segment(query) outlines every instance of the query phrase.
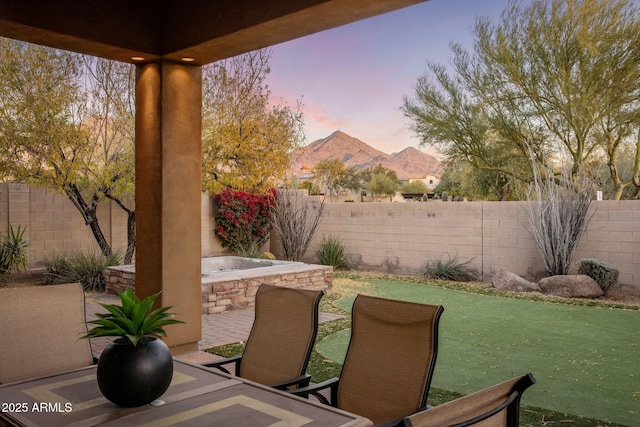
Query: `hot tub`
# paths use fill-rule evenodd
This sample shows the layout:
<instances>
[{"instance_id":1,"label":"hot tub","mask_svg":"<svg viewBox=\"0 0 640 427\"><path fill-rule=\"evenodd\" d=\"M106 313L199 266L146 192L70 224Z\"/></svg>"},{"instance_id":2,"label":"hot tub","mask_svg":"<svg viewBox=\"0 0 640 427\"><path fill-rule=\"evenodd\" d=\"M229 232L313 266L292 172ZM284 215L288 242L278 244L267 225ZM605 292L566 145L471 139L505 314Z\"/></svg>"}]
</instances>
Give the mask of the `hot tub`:
<instances>
[{"instance_id":1,"label":"hot tub","mask_svg":"<svg viewBox=\"0 0 640 427\"><path fill-rule=\"evenodd\" d=\"M233 271L239 271L260 268L260 269L273 268L278 268L282 266L299 265L304 263L298 262L275 260L247 258L236 256L221 256L217 257L208 257L202 259L202 276L206 277L213 274L218 274Z\"/></svg>"}]
</instances>

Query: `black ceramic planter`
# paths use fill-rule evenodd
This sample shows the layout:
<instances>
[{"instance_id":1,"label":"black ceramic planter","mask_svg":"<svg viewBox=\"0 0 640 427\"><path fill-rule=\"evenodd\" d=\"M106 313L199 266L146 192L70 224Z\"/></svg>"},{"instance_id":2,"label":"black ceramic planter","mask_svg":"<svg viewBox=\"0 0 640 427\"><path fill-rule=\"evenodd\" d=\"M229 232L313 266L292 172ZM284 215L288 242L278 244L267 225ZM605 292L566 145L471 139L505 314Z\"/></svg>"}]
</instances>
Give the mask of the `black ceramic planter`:
<instances>
[{"instance_id":1,"label":"black ceramic planter","mask_svg":"<svg viewBox=\"0 0 640 427\"><path fill-rule=\"evenodd\" d=\"M142 406L160 397L168 388L172 379L173 369L173 360L169 349L163 341L154 337L143 337L135 347L125 339L120 338L109 344L102 353L98 362L97 371L97 381L102 394L110 401L120 406L127 407Z\"/></svg>"}]
</instances>

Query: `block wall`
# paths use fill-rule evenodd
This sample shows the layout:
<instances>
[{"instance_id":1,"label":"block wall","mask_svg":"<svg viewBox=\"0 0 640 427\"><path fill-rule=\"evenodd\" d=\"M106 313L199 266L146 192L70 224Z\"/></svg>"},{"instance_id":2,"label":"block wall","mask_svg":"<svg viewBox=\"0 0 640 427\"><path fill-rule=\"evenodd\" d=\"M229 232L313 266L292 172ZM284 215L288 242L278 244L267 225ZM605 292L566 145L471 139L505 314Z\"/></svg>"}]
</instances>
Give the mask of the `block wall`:
<instances>
[{"instance_id":1,"label":"block wall","mask_svg":"<svg viewBox=\"0 0 640 427\"><path fill-rule=\"evenodd\" d=\"M76 208L65 195L46 191L42 189L22 184L2 183L0 187L0 236L4 236L9 230L9 226L26 228L24 237L30 241L28 249L30 268L42 267L44 259L65 251L97 249L97 245L91 231ZM114 249L126 250L127 234L127 216L118 206L110 202L103 202L98 209L99 222L106 239Z\"/></svg>"},{"instance_id":2,"label":"block wall","mask_svg":"<svg viewBox=\"0 0 640 427\"><path fill-rule=\"evenodd\" d=\"M546 275L544 265L528 229L528 221L520 202L430 202L423 203L327 203L314 240L303 260L316 263L315 250L324 235L333 234L341 237L357 269L403 274L420 274L428 261L449 255L464 260L472 259L471 264L488 282L496 271L504 269L535 281ZM31 242L29 253L31 268L41 266L43 258L62 250L95 248L94 238L78 212L66 196L19 184L0 184L0 237L8 232L9 224L27 226L26 236ZM575 262L582 258L596 258L612 264L620 269L619 282L623 290L640 295L640 201L593 201L594 216L576 251L571 272L576 270ZM105 201L99 208L100 223L107 238L115 248L126 246L126 215L114 204ZM214 234L213 205L210 197L202 195L202 256L222 255L224 251ZM272 238L270 250L275 254L281 253L277 240Z\"/></svg>"},{"instance_id":3,"label":"block wall","mask_svg":"<svg viewBox=\"0 0 640 427\"><path fill-rule=\"evenodd\" d=\"M535 282L546 275L544 264L529 230L528 220L520 202L429 202L425 203L326 203L318 231L304 260L308 262L318 262L313 249L319 245L324 235L337 235L342 239L356 269L413 275L420 274L428 262L444 256L458 257L461 261L472 260L470 265L480 273L482 280L489 281L496 272L502 269L510 271ZM596 258L612 264L620 269L619 283L622 289L640 295L640 201L601 201L593 202L594 216L574 255L571 273L576 273L578 260L582 258Z\"/></svg>"}]
</instances>

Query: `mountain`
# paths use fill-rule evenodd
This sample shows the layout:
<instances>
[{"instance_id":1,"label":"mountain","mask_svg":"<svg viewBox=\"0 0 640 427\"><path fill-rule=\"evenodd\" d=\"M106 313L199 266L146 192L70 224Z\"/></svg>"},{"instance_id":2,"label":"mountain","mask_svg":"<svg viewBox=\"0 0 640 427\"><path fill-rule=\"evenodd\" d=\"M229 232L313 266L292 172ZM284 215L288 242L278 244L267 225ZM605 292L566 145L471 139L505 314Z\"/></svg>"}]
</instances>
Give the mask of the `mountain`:
<instances>
[{"instance_id":1,"label":"mountain","mask_svg":"<svg viewBox=\"0 0 640 427\"><path fill-rule=\"evenodd\" d=\"M292 156L291 170L297 173L305 166L313 169L314 165L324 160L338 158L348 167L353 167L360 169L371 167L381 164L385 167L395 171L400 179L423 178L429 174L440 174L442 170L441 162L432 156L411 147L406 148L398 153L387 154L375 149L357 138L352 137L340 131L336 131L324 139L320 139L296 150Z\"/></svg>"}]
</instances>

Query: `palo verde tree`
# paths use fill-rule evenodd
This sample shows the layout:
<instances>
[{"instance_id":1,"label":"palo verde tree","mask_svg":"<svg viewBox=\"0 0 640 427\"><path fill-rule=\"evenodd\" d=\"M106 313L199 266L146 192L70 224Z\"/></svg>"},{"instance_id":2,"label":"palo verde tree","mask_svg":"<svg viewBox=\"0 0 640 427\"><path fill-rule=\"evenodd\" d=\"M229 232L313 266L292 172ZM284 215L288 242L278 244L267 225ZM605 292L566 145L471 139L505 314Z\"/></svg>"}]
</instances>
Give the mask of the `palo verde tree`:
<instances>
[{"instance_id":1,"label":"palo verde tree","mask_svg":"<svg viewBox=\"0 0 640 427\"><path fill-rule=\"evenodd\" d=\"M406 182L399 186L399 191L403 193L418 194L425 194L429 192L429 189L426 184L422 181L416 181Z\"/></svg>"},{"instance_id":2,"label":"palo verde tree","mask_svg":"<svg viewBox=\"0 0 640 427\"><path fill-rule=\"evenodd\" d=\"M371 166L364 169L358 170L357 177L362 183L365 188L375 175L382 174L387 176L394 181L398 181L397 173L393 170L385 167L380 163L379 163L374 166Z\"/></svg>"},{"instance_id":3,"label":"palo verde tree","mask_svg":"<svg viewBox=\"0 0 640 427\"><path fill-rule=\"evenodd\" d=\"M519 181L504 173L499 171L476 168L468 162L463 160L451 159L445 163L445 169L436 188L436 193L441 194L446 191L449 195L454 196L468 197L472 200L502 201L511 200L521 200L526 194L526 185Z\"/></svg>"},{"instance_id":4,"label":"palo verde tree","mask_svg":"<svg viewBox=\"0 0 640 427\"><path fill-rule=\"evenodd\" d=\"M398 181L393 180L390 176L383 173L376 173L372 178L368 185L368 189L371 194L374 198L380 196L384 196L393 197L396 193L399 187Z\"/></svg>"},{"instance_id":5,"label":"palo verde tree","mask_svg":"<svg viewBox=\"0 0 640 427\"><path fill-rule=\"evenodd\" d=\"M364 186L371 194L374 198L377 197L384 196L393 197L396 193L399 187L397 172L385 167L381 164L377 164L376 166L370 167L360 172L361 179L365 182Z\"/></svg>"},{"instance_id":6,"label":"palo verde tree","mask_svg":"<svg viewBox=\"0 0 640 427\"><path fill-rule=\"evenodd\" d=\"M443 65L430 63L426 74L418 78L414 97L404 97L402 110L412 121L412 129L422 138L422 144L435 146L449 158L468 162L476 168L496 171L518 180L531 181L533 174L529 148L533 153L533 160L546 169L560 160L569 162L574 176L581 170L591 175L593 166L605 162L609 172L609 185L616 200L628 193L637 198L640 184L640 16L637 8L628 0L534 0L524 8L518 1L511 1L496 24L484 16L476 20L474 50L470 53L457 44L451 44L453 55L451 74ZM619 167L622 154L631 155L633 167L624 177Z\"/></svg>"},{"instance_id":7,"label":"palo verde tree","mask_svg":"<svg viewBox=\"0 0 640 427\"><path fill-rule=\"evenodd\" d=\"M121 106L121 99L129 86L123 85L122 74L130 75L130 68L118 68L117 76L110 74L117 72L107 62L85 59L80 55L7 39L0 38L0 173L3 179L27 183L63 193L69 198L90 228L103 254L110 255L112 250L99 224L97 210L99 203L107 197L117 200L128 191L133 182L132 107ZM129 256L133 253L133 234L129 233Z\"/></svg>"},{"instance_id":8,"label":"palo verde tree","mask_svg":"<svg viewBox=\"0 0 640 427\"><path fill-rule=\"evenodd\" d=\"M277 179L281 178L289 166L290 154L303 140L303 117L299 103L294 109L284 104L272 105L269 98L270 92L264 80L270 71L269 64L271 50L263 49L209 65L203 67L203 126L202 159L203 189L211 193L217 193L226 188L257 193L275 187Z\"/></svg>"},{"instance_id":9,"label":"palo verde tree","mask_svg":"<svg viewBox=\"0 0 640 427\"><path fill-rule=\"evenodd\" d=\"M354 168L346 167L340 159L334 158L321 161L316 164L313 169L314 177L314 184L320 189L327 192L330 197L335 197L344 189L350 189L357 191L354 187L359 187L359 183L356 178L356 171Z\"/></svg>"},{"instance_id":10,"label":"palo verde tree","mask_svg":"<svg viewBox=\"0 0 640 427\"><path fill-rule=\"evenodd\" d=\"M135 190L135 68L129 64L103 59L84 56L84 69L87 76L84 83L89 93L88 101L90 108L87 123L89 130L90 157L86 159L83 173L86 178L81 183L81 190L86 194L101 195L115 203L127 216L127 246L124 258L126 264L131 262L135 249L135 209L133 205L133 197Z\"/></svg>"}]
</instances>

